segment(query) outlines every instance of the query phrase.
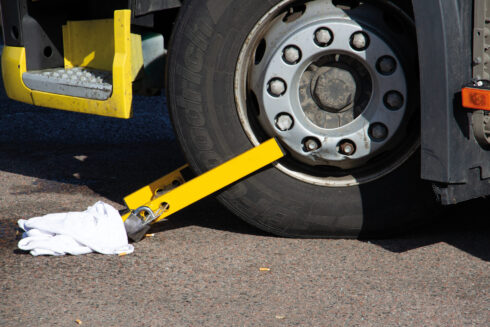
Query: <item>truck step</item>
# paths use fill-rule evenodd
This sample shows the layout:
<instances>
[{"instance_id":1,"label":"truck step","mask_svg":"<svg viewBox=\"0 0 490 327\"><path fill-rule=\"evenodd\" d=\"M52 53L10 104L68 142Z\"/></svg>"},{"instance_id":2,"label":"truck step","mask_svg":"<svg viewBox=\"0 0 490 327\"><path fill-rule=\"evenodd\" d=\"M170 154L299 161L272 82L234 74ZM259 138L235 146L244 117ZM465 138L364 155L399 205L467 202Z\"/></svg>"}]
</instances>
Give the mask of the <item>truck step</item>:
<instances>
[{"instance_id":1,"label":"truck step","mask_svg":"<svg viewBox=\"0 0 490 327\"><path fill-rule=\"evenodd\" d=\"M22 77L24 83L29 89L50 93L89 99L98 100L106 100L112 95L112 73L109 71L105 71L78 67L66 69L62 68L49 69L40 71L33 71L25 72Z\"/></svg>"}]
</instances>

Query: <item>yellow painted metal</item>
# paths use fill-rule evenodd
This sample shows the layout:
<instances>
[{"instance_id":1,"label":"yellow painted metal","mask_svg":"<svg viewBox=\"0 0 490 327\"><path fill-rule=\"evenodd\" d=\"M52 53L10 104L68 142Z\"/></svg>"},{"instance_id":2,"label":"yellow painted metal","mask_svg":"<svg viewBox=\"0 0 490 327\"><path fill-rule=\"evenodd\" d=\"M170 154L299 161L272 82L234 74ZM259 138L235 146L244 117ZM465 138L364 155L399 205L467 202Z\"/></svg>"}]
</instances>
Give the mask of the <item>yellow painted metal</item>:
<instances>
[{"instance_id":1,"label":"yellow painted metal","mask_svg":"<svg viewBox=\"0 0 490 327\"><path fill-rule=\"evenodd\" d=\"M26 103L33 104L30 90L25 85L22 79L22 75L26 70L26 55L25 48L21 47L17 47L5 46L2 52L2 57L1 59L3 83L8 97L12 99Z\"/></svg>"},{"instance_id":2,"label":"yellow painted metal","mask_svg":"<svg viewBox=\"0 0 490 327\"><path fill-rule=\"evenodd\" d=\"M160 196L158 194L157 190L168 185L176 178L183 178L180 172L184 167L179 169L151 184L126 197L124 200L130 210L134 210L142 206L147 206L155 212L164 211L155 221L155 223L184 208L250 174L283 157L284 153L275 139L271 139L258 146L187 182L179 186ZM129 214L123 215L123 220L126 220Z\"/></svg>"},{"instance_id":3,"label":"yellow painted metal","mask_svg":"<svg viewBox=\"0 0 490 327\"><path fill-rule=\"evenodd\" d=\"M62 26L65 68L81 67L85 67L102 70L111 71L115 52L114 23L114 19L98 19L100 20L78 21L69 21ZM143 69L143 59L141 35L131 33L131 71L132 81L134 81L139 72Z\"/></svg>"},{"instance_id":4,"label":"yellow painted metal","mask_svg":"<svg viewBox=\"0 0 490 327\"><path fill-rule=\"evenodd\" d=\"M111 71L112 67L115 50L114 33L114 19L98 19L100 20L76 21L69 21L62 27L65 68L82 67L87 67L102 70Z\"/></svg>"},{"instance_id":5,"label":"yellow painted metal","mask_svg":"<svg viewBox=\"0 0 490 327\"><path fill-rule=\"evenodd\" d=\"M135 80L144 68L144 62L142 46L142 35L138 34L131 33L131 59L132 81L136 81Z\"/></svg>"},{"instance_id":6,"label":"yellow painted metal","mask_svg":"<svg viewBox=\"0 0 490 327\"><path fill-rule=\"evenodd\" d=\"M3 50L2 55L2 75L4 79L4 85L8 96L14 100L45 107L97 115L121 118L131 118L132 93L131 42L130 28L131 10L116 10L114 14L113 28L114 32L114 55L112 63L113 81L113 91L111 97L104 101L73 97L69 96L54 94L32 90L26 87L22 80L22 75L26 70L26 57L24 48L6 46Z\"/></svg>"},{"instance_id":7,"label":"yellow painted metal","mask_svg":"<svg viewBox=\"0 0 490 327\"><path fill-rule=\"evenodd\" d=\"M170 173L146 186L142 188L128 196L124 198L127 207L132 209L136 209L142 205L154 199L163 192L167 192L176 187L181 185L185 183L185 180L181 172L189 166L185 165Z\"/></svg>"}]
</instances>

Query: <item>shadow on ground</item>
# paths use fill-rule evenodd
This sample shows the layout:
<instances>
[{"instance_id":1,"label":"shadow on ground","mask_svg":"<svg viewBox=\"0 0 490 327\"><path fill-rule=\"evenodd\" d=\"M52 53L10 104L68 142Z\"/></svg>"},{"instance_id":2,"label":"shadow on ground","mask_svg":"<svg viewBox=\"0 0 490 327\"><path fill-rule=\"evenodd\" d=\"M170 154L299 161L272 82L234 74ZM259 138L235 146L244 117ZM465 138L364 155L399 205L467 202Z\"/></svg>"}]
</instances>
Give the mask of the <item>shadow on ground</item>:
<instances>
[{"instance_id":1,"label":"shadow on ground","mask_svg":"<svg viewBox=\"0 0 490 327\"><path fill-rule=\"evenodd\" d=\"M471 255L486 261L490 261L490 218L488 213L489 199L479 199L444 208L441 214L434 222L401 236L392 239L374 240L368 241L392 252L400 253L442 242L449 244Z\"/></svg>"}]
</instances>

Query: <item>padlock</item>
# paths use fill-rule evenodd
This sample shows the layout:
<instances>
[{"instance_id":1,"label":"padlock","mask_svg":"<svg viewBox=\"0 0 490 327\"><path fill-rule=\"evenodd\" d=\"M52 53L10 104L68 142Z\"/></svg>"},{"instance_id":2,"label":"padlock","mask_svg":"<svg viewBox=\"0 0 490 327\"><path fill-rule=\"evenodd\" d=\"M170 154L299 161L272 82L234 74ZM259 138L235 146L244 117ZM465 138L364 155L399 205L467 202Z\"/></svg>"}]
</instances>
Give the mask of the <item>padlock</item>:
<instances>
[{"instance_id":1,"label":"padlock","mask_svg":"<svg viewBox=\"0 0 490 327\"><path fill-rule=\"evenodd\" d=\"M150 224L159 217L147 206L142 206L131 212L127 219L123 222L128 236L132 241L136 242L140 241L149 230L151 228ZM144 217L140 216L143 211L146 215Z\"/></svg>"}]
</instances>

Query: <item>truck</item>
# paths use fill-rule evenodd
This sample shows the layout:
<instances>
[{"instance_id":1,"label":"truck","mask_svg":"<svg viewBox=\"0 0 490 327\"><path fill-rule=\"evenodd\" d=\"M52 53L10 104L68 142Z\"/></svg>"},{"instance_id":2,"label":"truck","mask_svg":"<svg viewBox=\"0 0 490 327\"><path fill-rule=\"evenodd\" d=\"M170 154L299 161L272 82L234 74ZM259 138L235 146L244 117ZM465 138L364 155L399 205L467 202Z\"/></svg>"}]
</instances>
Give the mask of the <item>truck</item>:
<instances>
[{"instance_id":1,"label":"truck","mask_svg":"<svg viewBox=\"0 0 490 327\"><path fill-rule=\"evenodd\" d=\"M131 118L133 93L157 97L164 88L175 133L191 168L200 174L274 137L286 155L270 165L218 192L217 197L229 210L256 227L277 235L291 237L376 237L398 232L426 223L443 206L488 196L490 192L490 0L246 0L0 0L3 30L2 75L7 94L11 99L42 107L127 119Z\"/></svg>"}]
</instances>

